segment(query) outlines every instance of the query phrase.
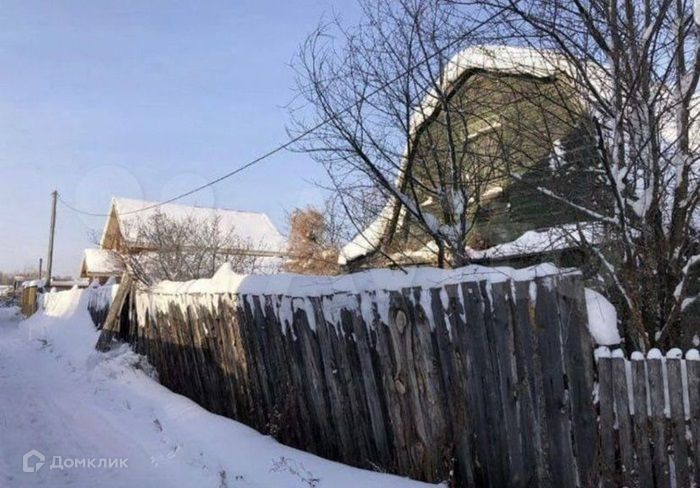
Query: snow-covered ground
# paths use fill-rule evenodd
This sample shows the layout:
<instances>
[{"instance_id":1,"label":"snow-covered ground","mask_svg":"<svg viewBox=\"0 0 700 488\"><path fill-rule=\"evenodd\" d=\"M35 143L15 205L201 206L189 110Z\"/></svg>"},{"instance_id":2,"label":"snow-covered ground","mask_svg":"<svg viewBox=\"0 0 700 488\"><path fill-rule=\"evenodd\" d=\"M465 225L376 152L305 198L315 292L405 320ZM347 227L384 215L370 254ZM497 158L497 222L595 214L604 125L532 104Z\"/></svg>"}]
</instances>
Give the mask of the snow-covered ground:
<instances>
[{"instance_id":1,"label":"snow-covered ground","mask_svg":"<svg viewBox=\"0 0 700 488\"><path fill-rule=\"evenodd\" d=\"M209 413L191 401L166 389L150 377L148 364L125 346L108 354L96 353L93 349L97 336L85 308L88 292L72 291L51 294L44 310L21 322L12 313L0 314L0 487L103 487L319 487L405 487L426 485L398 477L351 468L282 445L235 421ZM39 453L27 459L27 468L39 468L34 472L23 472L23 455L34 449Z\"/></svg>"}]
</instances>

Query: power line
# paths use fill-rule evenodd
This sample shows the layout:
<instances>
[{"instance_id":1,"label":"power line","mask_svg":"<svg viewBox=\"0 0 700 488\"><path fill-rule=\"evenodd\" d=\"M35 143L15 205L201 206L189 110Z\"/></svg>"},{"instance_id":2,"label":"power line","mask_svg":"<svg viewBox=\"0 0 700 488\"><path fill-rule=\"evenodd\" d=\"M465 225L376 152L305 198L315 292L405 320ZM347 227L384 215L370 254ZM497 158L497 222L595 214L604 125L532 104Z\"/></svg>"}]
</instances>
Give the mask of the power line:
<instances>
[{"instance_id":1,"label":"power line","mask_svg":"<svg viewBox=\"0 0 700 488\"><path fill-rule=\"evenodd\" d=\"M335 114L322 120L315 125L251 161L215 179L169 199L165 201L127 212L123 212L122 215L138 213L162 206L179 200L225 180L282 151L293 145L338 117L348 112L410 73L456 45L469 35L501 14L503 9L483 21L479 25L474 27L458 38L448 43L442 48L427 56L423 59L380 86L362 96L356 101ZM99 217L108 217L110 214L102 214L85 211L72 206L59 197L61 203L71 210L84 215Z\"/></svg>"}]
</instances>

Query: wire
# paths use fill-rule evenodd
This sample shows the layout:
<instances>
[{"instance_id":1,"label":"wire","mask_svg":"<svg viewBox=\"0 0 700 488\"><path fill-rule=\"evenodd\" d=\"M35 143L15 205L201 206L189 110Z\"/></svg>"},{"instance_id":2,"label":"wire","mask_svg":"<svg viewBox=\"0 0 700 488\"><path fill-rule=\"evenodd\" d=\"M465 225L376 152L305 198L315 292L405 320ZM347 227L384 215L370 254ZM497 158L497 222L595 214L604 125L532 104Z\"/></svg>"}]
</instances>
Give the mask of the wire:
<instances>
[{"instance_id":1,"label":"wire","mask_svg":"<svg viewBox=\"0 0 700 488\"><path fill-rule=\"evenodd\" d=\"M423 59L380 86L364 95L360 96L358 100L343 109L339 112L322 120L315 125L251 161L217 178L162 202L157 203L139 209L120 213L125 215L143 212L179 200L225 180L286 149L335 119L339 116L345 114L402 78L459 43L467 36L492 20L502 13L503 9L483 21L478 25ZM59 199L63 205L75 212L94 217L108 217L110 214L102 214L81 210L63 200L59 194Z\"/></svg>"}]
</instances>

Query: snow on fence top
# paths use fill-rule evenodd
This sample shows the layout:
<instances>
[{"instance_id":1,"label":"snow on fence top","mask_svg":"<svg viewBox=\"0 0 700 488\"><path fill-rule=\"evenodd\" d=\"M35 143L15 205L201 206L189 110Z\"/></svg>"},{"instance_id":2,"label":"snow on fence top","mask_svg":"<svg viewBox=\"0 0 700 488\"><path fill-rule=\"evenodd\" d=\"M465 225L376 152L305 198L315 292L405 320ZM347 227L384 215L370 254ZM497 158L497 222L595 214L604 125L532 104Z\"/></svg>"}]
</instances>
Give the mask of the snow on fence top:
<instances>
[{"instance_id":1,"label":"snow on fence top","mask_svg":"<svg viewBox=\"0 0 700 488\"><path fill-rule=\"evenodd\" d=\"M339 276L313 276L284 273L273 275L243 275L235 273L232 269L230 263L224 263L212 278L180 282L164 281L153 287L150 291L155 294L215 293L228 293L246 295L279 295L303 297L317 297L341 293L360 293L368 291L399 291L404 288L420 286L426 289L465 282L487 281L491 283L509 281L529 281L539 277L580 274L576 269L562 269L548 263L521 269L506 267L489 267L473 265L451 270L426 267L406 267L405 271L388 269L376 269Z\"/></svg>"},{"instance_id":2,"label":"snow on fence top","mask_svg":"<svg viewBox=\"0 0 700 488\"><path fill-rule=\"evenodd\" d=\"M151 313L158 312L167 313L172 304L184 309L196 303L218 308L219 297L243 296L254 310L253 297L267 296L274 298L277 319L286 332L297 310L304 310L312 330L316 328L313 298L318 298L324 320L338 327L342 310L358 310L368 328L375 324L375 312L382 323L389 324L390 304L390 293L413 287L419 288L418 300L430 323L434 328L431 289L439 289L444 311L448 309L448 300L445 286L463 283L487 282L486 291L491 294L491 284L507 282L531 282L530 299L533 303L538 299L534 279L580 275L579 270L561 269L551 264L543 264L519 270L507 267L488 267L472 265L452 270L423 267L407 267L405 272L398 270L378 269L339 276L310 276L291 274L263 275L240 275L232 271L230 264L224 264L212 278L180 282L163 281L141 294L137 300L142 314L147 307ZM600 345L612 345L620 343L616 315L612 306L604 297L586 290L590 318L588 328L595 342Z\"/></svg>"}]
</instances>

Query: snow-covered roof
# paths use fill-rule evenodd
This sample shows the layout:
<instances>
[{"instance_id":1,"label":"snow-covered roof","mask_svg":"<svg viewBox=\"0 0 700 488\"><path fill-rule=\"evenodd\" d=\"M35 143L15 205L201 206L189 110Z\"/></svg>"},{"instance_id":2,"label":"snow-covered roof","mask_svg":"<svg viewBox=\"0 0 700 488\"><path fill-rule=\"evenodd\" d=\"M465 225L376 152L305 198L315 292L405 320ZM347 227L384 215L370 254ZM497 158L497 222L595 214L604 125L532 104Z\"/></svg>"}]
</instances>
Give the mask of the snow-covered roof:
<instances>
[{"instance_id":1,"label":"snow-covered roof","mask_svg":"<svg viewBox=\"0 0 700 488\"><path fill-rule=\"evenodd\" d=\"M118 255L113 251L105 249L89 248L84 250L84 255L81 263L80 276L110 276L121 275L125 269L124 264Z\"/></svg>"},{"instance_id":2,"label":"snow-covered roof","mask_svg":"<svg viewBox=\"0 0 700 488\"><path fill-rule=\"evenodd\" d=\"M447 65L443 73L441 91L449 93L457 81L469 71L478 70L516 76L525 75L537 78L548 78L566 73L573 73L564 57L552 51L546 51L523 47L486 45L468 47L454 56ZM339 264L344 265L351 261L366 256L377 249L390 221L401 206L396 204L395 199L391 198L384 209L373 223L360 233L340 251ZM412 114L410 123L411 131L414 135L422 125L431 118L439 106L439 99L434 89L430 91ZM402 173L400 171L396 187L401 188Z\"/></svg>"},{"instance_id":3,"label":"snow-covered roof","mask_svg":"<svg viewBox=\"0 0 700 488\"><path fill-rule=\"evenodd\" d=\"M565 250L574 248L585 242L590 243L600 243L603 239L603 227L591 222L580 222L542 229L527 231L513 241L502 243L483 250L477 250L466 247L466 253L473 263L500 261ZM435 261L438 254L437 246L433 240L418 249L392 253L390 257L393 262L404 264L427 264Z\"/></svg>"},{"instance_id":4,"label":"snow-covered roof","mask_svg":"<svg viewBox=\"0 0 700 488\"><path fill-rule=\"evenodd\" d=\"M44 287L46 283L46 279L33 279L35 280L30 280L22 282L21 285L24 288L36 287L40 288Z\"/></svg>"},{"instance_id":5,"label":"snow-covered roof","mask_svg":"<svg viewBox=\"0 0 700 488\"><path fill-rule=\"evenodd\" d=\"M443 77L440 90L444 93L450 93L453 89L454 84L467 72L477 70L514 76L523 75L539 78L548 78L566 73L574 74L564 57L552 51L540 50L524 47L497 45L470 46L456 54L448 63L443 72ZM424 98L420 106L415 109L411 118L411 129L413 133L439 108L440 98L433 88Z\"/></svg>"},{"instance_id":6,"label":"snow-covered roof","mask_svg":"<svg viewBox=\"0 0 700 488\"><path fill-rule=\"evenodd\" d=\"M384 234L393 214L395 205L392 199L384 208L380 214L365 230L360 233L341 249L338 259L339 265L346 265L348 262L363 256L375 250Z\"/></svg>"},{"instance_id":7,"label":"snow-covered roof","mask_svg":"<svg viewBox=\"0 0 700 488\"><path fill-rule=\"evenodd\" d=\"M147 221L158 213L175 220L191 218L196 221L209 222L214 218L219 218L219 231L222 236L231 236L237 241L246 246L246 250L257 253L275 255L284 253L286 248L286 241L266 214L262 213L248 212L216 208L191 206L174 203L167 203L161 204L157 202L114 197L111 204L110 215L115 215L122 236L128 245L149 248L153 243L139 242L139 229L143 223ZM101 241L101 247L105 247L109 225L109 218L104 229Z\"/></svg>"}]
</instances>

